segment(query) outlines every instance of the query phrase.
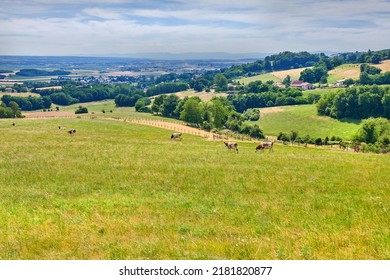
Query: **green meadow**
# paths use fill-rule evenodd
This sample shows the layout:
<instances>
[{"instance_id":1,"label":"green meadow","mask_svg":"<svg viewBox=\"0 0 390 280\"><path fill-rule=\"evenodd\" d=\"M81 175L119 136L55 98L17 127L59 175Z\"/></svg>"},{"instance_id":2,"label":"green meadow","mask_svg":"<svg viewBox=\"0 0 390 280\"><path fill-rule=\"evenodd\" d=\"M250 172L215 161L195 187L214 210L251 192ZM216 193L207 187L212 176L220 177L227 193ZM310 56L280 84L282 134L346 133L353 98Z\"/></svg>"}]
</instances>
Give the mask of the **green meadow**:
<instances>
[{"instance_id":1,"label":"green meadow","mask_svg":"<svg viewBox=\"0 0 390 280\"><path fill-rule=\"evenodd\" d=\"M254 153L255 143L239 143L239 154L229 153L223 143L185 134L183 141L169 141L170 131L131 123L98 119L65 118L61 119L18 119L15 127L11 126L12 120L0 120L1 137L0 154L0 259L285 259L390 259L390 172L388 155L354 153L321 149L276 145L274 153ZM78 130L74 137L58 129L59 125Z\"/></svg>"},{"instance_id":2,"label":"green meadow","mask_svg":"<svg viewBox=\"0 0 390 280\"><path fill-rule=\"evenodd\" d=\"M323 138L327 137L338 136L344 139L351 139L358 129L359 128L360 120L346 119L340 121L326 116L317 116L316 105L296 105L292 106L276 107L279 109L272 112L272 110L261 116L260 120L255 122L249 122L252 123L257 123L264 131L268 135L277 135L281 132L289 133L293 130L298 131L300 137L307 135L314 137L319 137ZM260 111L267 109L260 109Z\"/></svg>"}]
</instances>

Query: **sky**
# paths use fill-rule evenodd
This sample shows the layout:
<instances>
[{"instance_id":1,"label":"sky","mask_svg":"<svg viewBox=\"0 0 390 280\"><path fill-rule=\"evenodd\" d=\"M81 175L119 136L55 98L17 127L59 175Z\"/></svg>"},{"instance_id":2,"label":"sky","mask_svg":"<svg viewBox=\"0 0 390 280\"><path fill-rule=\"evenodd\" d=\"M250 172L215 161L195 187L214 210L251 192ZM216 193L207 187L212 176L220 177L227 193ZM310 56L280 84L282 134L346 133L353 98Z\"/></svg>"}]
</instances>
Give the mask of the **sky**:
<instances>
[{"instance_id":1,"label":"sky","mask_svg":"<svg viewBox=\"0 0 390 280\"><path fill-rule=\"evenodd\" d=\"M390 49L390 0L196 0L169 0L165 1L147 0L0 0L0 55L36 55L121 56L139 53L179 53L202 52L249 53L277 53L283 51L333 51L340 52Z\"/></svg>"}]
</instances>

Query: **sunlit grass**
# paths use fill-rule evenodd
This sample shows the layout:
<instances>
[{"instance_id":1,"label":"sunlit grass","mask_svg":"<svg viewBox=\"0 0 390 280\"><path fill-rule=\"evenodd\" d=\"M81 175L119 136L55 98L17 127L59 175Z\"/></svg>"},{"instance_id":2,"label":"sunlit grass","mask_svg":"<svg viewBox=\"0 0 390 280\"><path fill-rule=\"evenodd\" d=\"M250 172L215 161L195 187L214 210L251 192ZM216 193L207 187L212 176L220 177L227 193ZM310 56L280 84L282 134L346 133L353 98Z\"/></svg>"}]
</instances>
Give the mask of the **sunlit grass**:
<instances>
[{"instance_id":1,"label":"sunlit grass","mask_svg":"<svg viewBox=\"0 0 390 280\"><path fill-rule=\"evenodd\" d=\"M274 153L254 153L255 144L239 142L239 154L229 153L221 142L207 141L199 137L184 135L183 141L171 141L167 130L121 122L75 118L77 119L18 120L16 127L10 126L10 120L0 120L2 136L0 168L0 259L390 259L390 215L389 157L385 155L362 154L276 145ZM58 125L76 129L77 133L74 137L58 129Z\"/></svg>"},{"instance_id":2,"label":"sunlit grass","mask_svg":"<svg viewBox=\"0 0 390 280\"><path fill-rule=\"evenodd\" d=\"M259 121L250 123L257 123L264 131L266 135L277 135L281 132L289 133L293 130L298 131L300 137L307 135L313 137L319 137L323 138L327 137L337 136L343 139L351 139L359 127L360 121L351 119L343 120L338 120L325 116L317 116L316 105L298 105L294 106L284 106L274 112L271 111L261 117Z\"/></svg>"}]
</instances>

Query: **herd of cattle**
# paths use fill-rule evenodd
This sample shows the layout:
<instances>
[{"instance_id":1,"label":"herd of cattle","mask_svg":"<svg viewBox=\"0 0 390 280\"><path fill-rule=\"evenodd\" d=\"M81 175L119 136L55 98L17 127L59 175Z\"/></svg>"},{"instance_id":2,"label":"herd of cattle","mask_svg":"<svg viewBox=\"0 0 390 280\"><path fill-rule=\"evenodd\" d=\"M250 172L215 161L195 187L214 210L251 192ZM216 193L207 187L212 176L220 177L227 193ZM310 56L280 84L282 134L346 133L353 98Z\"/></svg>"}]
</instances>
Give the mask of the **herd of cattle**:
<instances>
[{"instance_id":1,"label":"herd of cattle","mask_svg":"<svg viewBox=\"0 0 390 280\"><path fill-rule=\"evenodd\" d=\"M266 149L269 149L270 153L272 151L273 153L273 142L261 142L260 144L256 146L255 151L256 152L260 150L263 151ZM224 145L227 147L228 151L232 151L238 153L238 146L237 142L224 142ZM172 133L170 139L173 140L177 139L182 140L182 133Z\"/></svg>"},{"instance_id":2,"label":"herd of cattle","mask_svg":"<svg viewBox=\"0 0 390 280\"><path fill-rule=\"evenodd\" d=\"M269 149L270 153L272 151L273 153L273 142L260 142L260 144L256 146L255 151L256 152L260 150L263 151L266 149ZM237 142L224 142L225 145L228 149L228 151L235 151L237 154L238 152L238 146Z\"/></svg>"},{"instance_id":3,"label":"herd of cattle","mask_svg":"<svg viewBox=\"0 0 390 280\"><path fill-rule=\"evenodd\" d=\"M275 144L271 141L267 141L269 142L260 142L256 147L254 152L263 151L263 153L265 149L269 149L270 152L273 152L273 144ZM232 151L238 153L238 143L236 142L224 142L224 145L227 147L228 151ZM182 140L182 133L174 132L176 133L172 133L170 139L173 140L177 139ZM72 129L67 131L69 135L73 136L77 133L75 129ZM355 152L359 152L360 150L360 146L358 145L354 145L353 147L353 151ZM218 136L218 138L214 135L213 134L213 139L227 139L224 137ZM58 126L58 129L63 130L67 129L66 128L62 126ZM16 122L12 123L12 126L16 126ZM346 150L350 150L352 148L347 147Z\"/></svg>"}]
</instances>

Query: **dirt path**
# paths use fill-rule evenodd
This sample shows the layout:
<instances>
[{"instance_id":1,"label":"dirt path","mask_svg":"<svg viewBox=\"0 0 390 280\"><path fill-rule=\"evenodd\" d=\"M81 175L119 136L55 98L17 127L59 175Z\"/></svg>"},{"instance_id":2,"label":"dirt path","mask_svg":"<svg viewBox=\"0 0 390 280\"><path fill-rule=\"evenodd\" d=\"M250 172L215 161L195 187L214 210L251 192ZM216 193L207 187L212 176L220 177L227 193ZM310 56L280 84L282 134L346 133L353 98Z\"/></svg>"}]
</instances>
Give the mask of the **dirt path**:
<instances>
[{"instance_id":1,"label":"dirt path","mask_svg":"<svg viewBox=\"0 0 390 280\"><path fill-rule=\"evenodd\" d=\"M127 122L134 123L156 127L164 129L169 130L172 132L179 132L194 135L203 137L207 139L208 140L218 140L225 139L220 135L216 134L202 130L197 128L186 126L186 125L173 122L163 121L154 120L138 119L124 119L126 120L121 120Z\"/></svg>"}]
</instances>

